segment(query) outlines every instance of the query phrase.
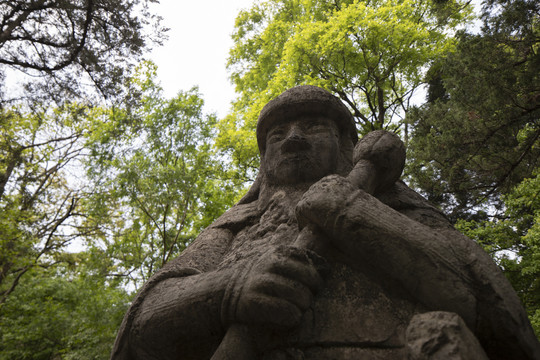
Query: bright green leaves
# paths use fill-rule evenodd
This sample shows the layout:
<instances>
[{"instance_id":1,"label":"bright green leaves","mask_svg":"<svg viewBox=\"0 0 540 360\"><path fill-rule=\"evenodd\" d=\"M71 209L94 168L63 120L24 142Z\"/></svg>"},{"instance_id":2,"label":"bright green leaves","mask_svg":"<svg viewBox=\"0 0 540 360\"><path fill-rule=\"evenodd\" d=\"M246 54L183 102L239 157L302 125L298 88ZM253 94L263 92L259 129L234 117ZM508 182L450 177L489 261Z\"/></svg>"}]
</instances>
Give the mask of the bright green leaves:
<instances>
[{"instance_id":1,"label":"bright green leaves","mask_svg":"<svg viewBox=\"0 0 540 360\"><path fill-rule=\"evenodd\" d=\"M73 125L80 113L79 110L67 105L56 110L42 111L38 109L30 113L15 108L0 110L0 146L1 150L0 163L0 306L15 288L21 276L34 267L46 268L54 265L62 255L64 247L74 238L67 226L71 219L77 216L78 194L69 182L68 171L82 152L81 134Z\"/></svg>"},{"instance_id":2,"label":"bright green leaves","mask_svg":"<svg viewBox=\"0 0 540 360\"><path fill-rule=\"evenodd\" d=\"M444 51L451 43L437 27L436 22L420 15L428 10L424 4L417 4L412 1L387 2L376 5L356 1L352 4L343 6L340 11L335 11L327 20L303 24L298 31L285 45L285 55L280 69L276 75L274 82L277 87L284 88L300 83L314 83L329 89L341 96L343 100L348 99L364 132L377 128L386 127L391 119L391 112L403 103L408 94L422 82L423 66Z\"/></svg>"},{"instance_id":3,"label":"bright green leaves","mask_svg":"<svg viewBox=\"0 0 540 360\"><path fill-rule=\"evenodd\" d=\"M128 81L125 90L128 96L114 106L93 107L67 102L61 107L28 113L17 109L4 109L0 114L0 359L108 359L118 327L131 297L126 292L135 290L158 269L175 257L208 225L234 203L237 197L238 177L227 166L229 159L224 159L214 149L216 117L203 111L204 103L196 88L179 93L171 99L164 98L161 88L155 83L156 67L150 63L143 63L136 70L137 75Z\"/></svg>"},{"instance_id":4,"label":"bright green leaves","mask_svg":"<svg viewBox=\"0 0 540 360\"><path fill-rule=\"evenodd\" d=\"M127 108L110 109L92 120L91 127L101 131L91 134L87 146L93 150L85 165L96 187L87 200L87 205L93 215L86 220L87 226L99 228L100 240L96 245L92 236L88 238L89 244L105 251L107 256L117 260L111 270L129 275L129 279L138 287L155 271L177 255L216 217L232 204L235 193L232 182L224 181L226 172L213 149L216 120L215 116L203 114L203 102L195 88L179 94L171 99L164 99L160 88L154 83L155 69L152 64L144 64L136 71L139 75L131 81L130 93L135 95Z\"/></svg>"},{"instance_id":5,"label":"bright green leaves","mask_svg":"<svg viewBox=\"0 0 540 360\"><path fill-rule=\"evenodd\" d=\"M228 64L232 79L240 95L234 104L234 111L222 123L219 142L220 148L230 150L233 158L249 163L256 157L256 148L253 137L246 137L247 133L254 132L257 117L263 106L270 100L288 88L302 84L318 85L329 90L341 98L350 108L362 133L381 128L395 128L400 126L400 116L407 110L409 101L414 91L423 81L424 71L430 63L453 47L454 42L448 35L459 23L467 20L468 8L452 0L437 7L431 2L409 0L405 1L339 1L331 2L311 0L297 1L269 0L259 2L249 11L243 11L238 17L234 36L235 45L231 50ZM243 147L239 153L234 149L238 138L250 141L249 149L254 150L251 154L245 152Z\"/></svg>"}]
</instances>

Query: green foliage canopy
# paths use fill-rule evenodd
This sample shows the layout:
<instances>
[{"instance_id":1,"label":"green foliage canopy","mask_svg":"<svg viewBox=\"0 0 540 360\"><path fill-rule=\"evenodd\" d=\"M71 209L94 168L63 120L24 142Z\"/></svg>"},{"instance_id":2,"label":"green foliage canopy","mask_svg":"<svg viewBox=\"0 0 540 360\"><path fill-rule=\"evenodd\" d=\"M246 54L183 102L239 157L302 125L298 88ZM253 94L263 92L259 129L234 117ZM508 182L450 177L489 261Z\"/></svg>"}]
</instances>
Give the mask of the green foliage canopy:
<instances>
[{"instance_id":1,"label":"green foliage canopy","mask_svg":"<svg viewBox=\"0 0 540 360\"><path fill-rule=\"evenodd\" d=\"M22 280L21 284L3 306L0 318L0 360L24 359L33 360L62 359L83 360L108 359L116 335L116 331L128 306L129 297L124 290L106 283L103 278L89 276L81 272L86 269L82 265L76 273L64 267L58 267L53 275L35 268Z\"/></svg>"},{"instance_id":2,"label":"green foliage canopy","mask_svg":"<svg viewBox=\"0 0 540 360\"><path fill-rule=\"evenodd\" d=\"M82 155L82 144L79 140L82 134L72 126L80 114L67 106L54 111L26 112L16 108L0 110L0 280L0 306L17 285L21 276L36 266L47 268L63 260L63 249L75 236L68 230L68 224L77 214L79 195L67 181L66 171L73 162Z\"/></svg>"},{"instance_id":3,"label":"green foliage canopy","mask_svg":"<svg viewBox=\"0 0 540 360\"><path fill-rule=\"evenodd\" d=\"M440 205L456 224L458 228L485 248L501 267L525 305L536 331L540 336L539 266L540 262L538 222L539 169L540 107L540 30L539 23L540 5L537 1L523 0L503 1L493 0L484 2L483 27L479 34L460 33L457 48L432 66L428 75L430 85L426 104L408 113L408 118L414 130L409 143L409 163L407 169L410 181L432 201Z\"/></svg>"},{"instance_id":4,"label":"green foliage canopy","mask_svg":"<svg viewBox=\"0 0 540 360\"><path fill-rule=\"evenodd\" d=\"M443 206L454 218L472 216L480 208L504 209L500 196L509 192L524 179L530 177L539 165L540 105L540 55L538 51L540 42L538 20L538 2L529 2L530 6L536 6L536 17L529 18L530 11L519 12L522 1L510 2L501 13L486 13L485 26L482 34L474 35L464 33L460 35L457 49L430 69L431 84L428 103L408 115L414 131L409 144L410 156L409 173L414 184L425 192L429 199ZM511 12L513 20L517 11L522 14L522 22L517 25L502 22Z\"/></svg>"},{"instance_id":5,"label":"green foliage canopy","mask_svg":"<svg viewBox=\"0 0 540 360\"><path fill-rule=\"evenodd\" d=\"M128 83L130 96L120 106L96 107L68 102L61 107L30 112L15 108L4 109L0 141L1 154L0 233L0 358L43 359L51 358L84 359L108 358L117 329L130 297L126 289L135 290L155 271L177 255L195 236L235 201L236 189L221 159L213 150L216 118L203 112L204 103L195 88L168 99L164 99L161 88L155 83L156 67L150 63L143 63Z\"/></svg>"},{"instance_id":6,"label":"green foliage canopy","mask_svg":"<svg viewBox=\"0 0 540 360\"><path fill-rule=\"evenodd\" d=\"M256 147L253 133L258 113L268 101L288 88L302 84L318 85L336 94L349 106L363 133L376 129L398 126L400 112L407 109L412 93L423 82L423 69L435 59L449 50L454 43L449 33L468 17L467 6L457 1L436 2L411 0L401 1L388 0L368 1L267 0L258 2L249 10L240 12L237 18L233 38L235 45L231 50L228 66L239 97L234 103L233 112L220 123L220 138L218 143L221 148L230 150L235 163L244 169L255 164ZM236 148L239 142L246 144Z\"/></svg>"},{"instance_id":7,"label":"green foliage canopy","mask_svg":"<svg viewBox=\"0 0 540 360\"><path fill-rule=\"evenodd\" d=\"M536 172L534 176L525 180L503 197L505 208L504 216L491 221L459 220L456 225L458 229L481 245L496 259L515 289L529 313L529 317L537 335L540 337L540 175Z\"/></svg>"},{"instance_id":8,"label":"green foliage canopy","mask_svg":"<svg viewBox=\"0 0 540 360\"><path fill-rule=\"evenodd\" d=\"M129 279L139 286L155 271L177 255L214 219L232 205L236 192L233 182L224 180L228 175L213 148L216 119L214 115L206 115L202 113L203 103L195 87L168 100L163 98L162 91L155 83L156 69L152 63L143 63L138 69L130 84L128 107L106 109L97 112L86 126L90 129L87 145L91 152L86 162L86 168L95 190L84 200L86 210L89 215L83 226L98 230L88 235L88 244L96 250L104 251L119 275L129 275ZM100 240L94 245L96 237Z\"/></svg>"}]
</instances>

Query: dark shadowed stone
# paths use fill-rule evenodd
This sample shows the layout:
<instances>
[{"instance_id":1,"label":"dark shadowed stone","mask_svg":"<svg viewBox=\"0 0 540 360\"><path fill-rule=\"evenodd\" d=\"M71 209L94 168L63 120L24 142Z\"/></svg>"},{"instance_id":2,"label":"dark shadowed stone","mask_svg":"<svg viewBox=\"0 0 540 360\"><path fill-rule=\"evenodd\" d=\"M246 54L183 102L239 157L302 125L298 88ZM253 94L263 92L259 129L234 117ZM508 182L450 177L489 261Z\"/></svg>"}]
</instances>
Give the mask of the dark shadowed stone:
<instances>
[{"instance_id":1,"label":"dark shadowed stone","mask_svg":"<svg viewBox=\"0 0 540 360\"><path fill-rule=\"evenodd\" d=\"M421 314L415 315L410 322L406 335L409 352L409 360L489 360L477 339L458 315L454 313L442 312L430 312Z\"/></svg>"},{"instance_id":2,"label":"dark shadowed stone","mask_svg":"<svg viewBox=\"0 0 540 360\"><path fill-rule=\"evenodd\" d=\"M517 295L493 261L478 245L455 230L442 213L399 180L405 161L405 149L398 137L385 131L372 132L358 142L352 116L339 100L324 90L310 85L289 89L267 105L261 113L256 131L261 155L261 168L256 180L244 198L202 232L181 255L167 264L148 281L136 297L121 326L112 355L112 360L243 359L482 359L482 351L491 359L540 359L540 347Z\"/></svg>"}]
</instances>

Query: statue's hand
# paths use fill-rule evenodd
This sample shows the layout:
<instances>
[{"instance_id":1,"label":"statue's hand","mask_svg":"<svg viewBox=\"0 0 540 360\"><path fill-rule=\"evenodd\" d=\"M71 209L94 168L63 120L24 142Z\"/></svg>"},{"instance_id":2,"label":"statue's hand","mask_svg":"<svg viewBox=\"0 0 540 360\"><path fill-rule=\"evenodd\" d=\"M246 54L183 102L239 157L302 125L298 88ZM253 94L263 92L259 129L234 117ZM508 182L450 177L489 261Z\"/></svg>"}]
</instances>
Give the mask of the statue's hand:
<instances>
[{"instance_id":1,"label":"statue's hand","mask_svg":"<svg viewBox=\"0 0 540 360\"><path fill-rule=\"evenodd\" d=\"M282 246L263 255L247 272L235 279L233 285L229 287L225 296L222 311L225 315L224 321L229 324L234 323L239 323L288 328L298 325L302 316L311 304L313 296L321 286L322 280L319 269L324 267L325 261L312 251L289 246Z\"/></svg>"},{"instance_id":2,"label":"statue's hand","mask_svg":"<svg viewBox=\"0 0 540 360\"><path fill-rule=\"evenodd\" d=\"M355 146L353 158L354 168L346 178L354 185L372 195L385 190L392 186L400 177L404 167L406 156L405 146L398 136L392 133L382 130L377 130L369 133L362 138Z\"/></svg>"},{"instance_id":3,"label":"statue's hand","mask_svg":"<svg viewBox=\"0 0 540 360\"><path fill-rule=\"evenodd\" d=\"M301 228L307 225L316 225L331 238L336 232L340 233L340 221L342 212L349 207L352 193L359 192L362 198L366 196L372 200L367 194L374 195L391 187L398 180L403 170L406 154L404 144L396 135L382 130L370 132L359 141L355 147L353 161L355 166L346 178L336 175L330 175L313 184L303 196L296 208L296 217ZM362 225L370 228L370 224L363 223Z\"/></svg>"},{"instance_id":4,"label":"statue's hand","mask_svg":"<svg viewBox=\"0 0 540 360\"><path fill-rule=\"evenodd\" d=\"M332 233L336 225L336 219L339 218L339 214L347 208L350 195L359 190L346 179L338 175L330 175L313 184L309 189L302 197L295 209L297 220L301 228L309 224L317 225L324 232L328 234Z\"/></svg>"}]
</instances>

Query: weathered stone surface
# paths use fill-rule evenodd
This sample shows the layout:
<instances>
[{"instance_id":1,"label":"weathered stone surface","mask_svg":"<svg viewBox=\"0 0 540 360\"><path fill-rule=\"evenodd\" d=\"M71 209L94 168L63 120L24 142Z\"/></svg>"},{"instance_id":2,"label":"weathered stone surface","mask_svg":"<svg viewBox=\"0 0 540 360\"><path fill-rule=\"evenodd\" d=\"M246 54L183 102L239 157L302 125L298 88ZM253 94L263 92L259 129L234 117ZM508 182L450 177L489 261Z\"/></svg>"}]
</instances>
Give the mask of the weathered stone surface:
<instances>
[{"instance_id":1,"label":"weathered stone surface","mask_svg":"<svg viewBox=\"0 0 540 360\"><path fill-rule=\"evenodd\" d=\"M445 312L430 312L416 315L412 319L406 333L407 344L409 352L409 360L488 360L487 356L476 338L457 314Z\"/></svg>"},{"instance_id":2,"label":"weathered stone surface","mask_svg":"<svg viewBox=\"0 0 540 360\"><path fill-rule=\"evenodd\" d=\"M406 359L416 356L416 345L434 323L436 331L455 340L453 349L464 359L474 355L474 337L490 359L534 359L540 357L540 347L516 294L490 257L476 244L453 229L443 214L399 180L405 156L403 145L396 136L385 132L372 132L358 142L352 117L341 102L324 90L309 85L291 89L269 103L261 113L257 129L257 137L261 154L261 169L255 182L242 200L213 223L177 258L166 265L140 291L122 324L112 356L113 360L160 359ZM424 313L443 312L457 321L459 330L451 337L453 327L433 321L415 326ZM443 345L439 350L445 352L451 345Z\"/></svg>"}]
</instances>

